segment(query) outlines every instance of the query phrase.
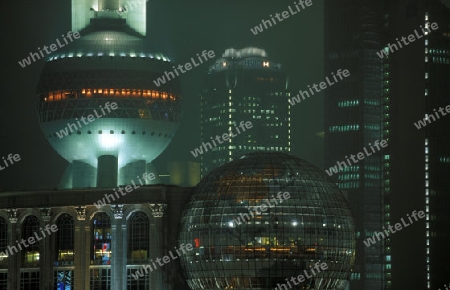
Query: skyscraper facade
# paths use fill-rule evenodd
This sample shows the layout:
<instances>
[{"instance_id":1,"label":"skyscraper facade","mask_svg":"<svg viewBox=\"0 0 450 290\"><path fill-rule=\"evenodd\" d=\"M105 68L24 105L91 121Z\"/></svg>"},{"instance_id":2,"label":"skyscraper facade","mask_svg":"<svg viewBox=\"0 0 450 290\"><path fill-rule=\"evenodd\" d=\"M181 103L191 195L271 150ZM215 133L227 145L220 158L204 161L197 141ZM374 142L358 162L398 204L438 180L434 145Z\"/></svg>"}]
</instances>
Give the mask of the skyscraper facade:
<instances>
[{"instance_id":1,"label":"skyscraper facade","mask_svg":"<svg viewBox=\"0 0 450 290\"><path fill-rule=\"evenodd\" d=\"M397 2L387 1L345 1L325 3L325 44L326 72L341 68L349 69L354 78L326 91L326 166L331 166L349 154L358 152L370 142L376 139L384 139L389 145L377 154L358 162L355 166L345 166L335 175L339 188L347 190L348 198L355 215L357 236L357 262L350 289L438 289L448 285L446 274L450 255L446 246L449 242L448 226L449 222L448 210L450 203L449 164L450 120L445 117L445 108L450 102L448 95L450 74L450 1L436 0L423 1L406 0ZM365 246L361 241L399 222L414 210L424 210L426 217L411 227L386 237L370 247ZM343 30L347 31L346 35L332 36Z\"/></svg>"},{"instance_id":2,"label":"skyscraper facade","mask_svg":"<svg viewBox=\"0 0 450 290\"><path fill-rule=\"evenodd\" d=\"M223 54L209 69L201 96L201 138L203 154L199 154L201 159L201 175L203 176L209 171L234 158L253 151L290 151L290 109L288 101L289 96L287 75L281 68L281 64L271 60L263 49L250 47L238 50L231 48L226 50ZM217 140L215 136L221 136L226 133L232 136L227 140ZM242 124L251 123L251 128L246 127L242 130Z\"/></svg>"},{"instance_id":3,"label":"skyscraper facade","mask_svg":"<svg viewBox=\"0 0 450 290\"><path fill-rule=\"evenodd\" d=\"M330 87L325 90L325 166L329 168L341 160L346 160L351 154L355 155L377 140L382 141L381 93L381 77L382 63L375 53L380 46L381 6L375 1L325 1L325 45L324 50L325 76L340 69L348 69L351 76ZM363 243L364 239L381 230L383 217L382 174L382 151L355 163L340 165L341 170L333 176L341 190L345 191L355 218L356 237L356 261L354 270L350 279L350 289L380 290L384 281L383 241L367 248Z\"/></svg>"},{"instance_id":4,"label":"skyscraper facade","mask_svg":"<svg viewBox=\"0 0 450 290\"><path fill-rule=\"evenodd\" d=\"M384 50L389 52L389 56L383 58L383 81L385 96L390 101L383 106L392 112L386 132L391 140L388 148L390 170L385 172L385 194L389 197L390 217L393 224L414 210L423 210L426 215L423 221L409 230L404 230L391 236L392 289L444 289L444 285L449 285L448 275L450 259L450 252L448 248L450 241L449 227L450 189L449 177L450 173L450 121L445 110L450 103L450 0L430 0L428 1L401 1L396 4L386 1L384 15ZM403 41L403 36L409 39Z\"/></svg>"}]
</instances>

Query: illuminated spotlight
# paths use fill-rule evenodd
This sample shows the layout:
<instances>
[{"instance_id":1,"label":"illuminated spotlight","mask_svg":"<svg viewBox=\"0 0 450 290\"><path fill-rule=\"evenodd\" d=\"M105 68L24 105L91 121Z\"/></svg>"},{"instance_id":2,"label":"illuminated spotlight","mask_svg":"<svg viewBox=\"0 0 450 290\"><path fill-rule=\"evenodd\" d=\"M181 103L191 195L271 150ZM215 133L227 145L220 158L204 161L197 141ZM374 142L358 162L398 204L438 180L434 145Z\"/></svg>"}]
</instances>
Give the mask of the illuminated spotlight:
<instances>
[{"instance_id":1,"label":"illuminated spotlight","mask_svg":"<svg viewBox=\"0 0 450 290\"><path fill-rule=\"evenodd\" d=\"M99 138L99 142L101 147L106 149L110 149L116 147L120 144L122 143L122 138L120 135L114 134L109 134L105 133L98 136Z\"/></svg>"}]
</instances>

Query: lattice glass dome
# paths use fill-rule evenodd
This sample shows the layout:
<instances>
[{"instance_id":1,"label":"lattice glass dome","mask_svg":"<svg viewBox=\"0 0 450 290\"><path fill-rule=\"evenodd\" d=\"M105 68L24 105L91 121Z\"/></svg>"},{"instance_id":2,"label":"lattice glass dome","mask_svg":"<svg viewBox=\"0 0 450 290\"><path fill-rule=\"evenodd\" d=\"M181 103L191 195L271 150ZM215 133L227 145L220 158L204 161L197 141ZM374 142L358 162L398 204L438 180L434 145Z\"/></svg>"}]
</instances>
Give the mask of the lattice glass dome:
<instances>
[{"instance_id":1,"label":"lattice glass dome","mask_svg":"<svg viewBox=\"0 0 450 290\"><path fill-rule=\"evenodd\" d=\"M310 269L317 262L326 263L327 269L315 275L296 285L290 282L292 289L345 289L355 257L355 247L354 226L349 207L343 195L334 183L330 181L323 171L303 160L289 154L264 152L245 155L210 172L196 187L192 198L184 211L181 223L180 244L192 243L195 248L180 258L190 289L273 289L292 277L297 277ZM266 209L263 207L253 208L264 204Z\"/></svg>"}]
</instances>

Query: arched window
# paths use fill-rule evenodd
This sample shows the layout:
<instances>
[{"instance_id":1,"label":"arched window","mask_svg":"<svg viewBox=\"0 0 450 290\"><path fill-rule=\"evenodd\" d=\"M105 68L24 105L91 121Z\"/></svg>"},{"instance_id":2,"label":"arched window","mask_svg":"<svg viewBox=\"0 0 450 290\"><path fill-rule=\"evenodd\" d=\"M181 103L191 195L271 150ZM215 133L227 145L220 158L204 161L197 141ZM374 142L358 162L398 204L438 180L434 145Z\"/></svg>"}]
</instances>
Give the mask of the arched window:
<instances>
[{"instance_id":1,"label":"arched window","mask_svg":"<svg viewBox=\"0 0 450 290\"><path fill-rule=\"evenodd\" d=\"M100 212L95 215L91 222L91 230L92 228L91 237L92 244L91 251L91 265L110 265L111 253L111 240L112 236L111 223L109 216L104 212Z\"/></svg>"},{"instance_id":2,"label":"arched window","mask_svg":"<svg viewBox=\"0 0 450 290\"><path fill-rule=\"evenodd\" d=\"M132 266L127 267L127 290L131 290L150 289L150 273L144 273L144 276L138 279L132 278L132 275L137 275L137 271L140 271L142 266L137 264L145 264L150 262L148 261L149 255L149 225L149 219L145 213L137 211L127 220L128 238L127 263Z\"/></svg>"},{"instance_id":3,"label":"arched window","mask_svg":"<svg viewBox=\"0 0 450 290\"><path fill-rule=\"evenodd\" d=\"M22 239L25 240L28 247L23 248L22 252L23 264L24 267L39 267L39 255L40 257L39 248L39 244L41 239L46 238L46 232L42 233L39 228L39 220L34 216L27 216L22 225Z\"/></svg>"},{"instance_id":4,"label":"arched window","mask_svg":"<svg viewBox=\"0 0 450 290\"><path fill-rule=\"evenodd\" d=\"M57 219L56 223L58 230L55 234L56 236L56 246L55 248L56 252L55 254L56 262L55 264L60 266L69 265L73 265L74 257L74 221L72 217L68 214L64 213Z\"/></svg>"},{"instance_id":5,"label":"arched window","mask_svg":"<svg viewBox=\"0 0 450 290\"><path fill-rule=\"evenodd\" d=\"M128 223L128 264L145 263L149 257L149 220L146 214L141 211L136 212L129 218Z\"/></svg>"},{"instance_id":6,"label":"arched window","mask_svg":"<svg viewBox=\"0 0 450 290\"><path fill-rule=\"evenodd\" d=\"M72 266L74 261L74 220L69 214L65 213L58 217L56 223L58 230L55 234L56 235L55 242L55 258L56 260L54 264L54 289L74 289L74 270L66 268L68 266Z\"/></svg>"}]
</instances>

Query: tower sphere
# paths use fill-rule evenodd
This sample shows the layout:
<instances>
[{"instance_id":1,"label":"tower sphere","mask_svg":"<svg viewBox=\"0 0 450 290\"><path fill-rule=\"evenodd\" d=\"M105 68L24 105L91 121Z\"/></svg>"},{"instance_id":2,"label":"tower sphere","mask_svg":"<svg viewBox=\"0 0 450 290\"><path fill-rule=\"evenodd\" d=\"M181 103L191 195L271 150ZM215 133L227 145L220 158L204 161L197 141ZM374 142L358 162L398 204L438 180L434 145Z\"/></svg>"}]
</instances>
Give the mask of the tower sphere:
<instances>
[{"instance_id":1,"label":"tower sphere","mask_svg":"<svg viewBox=\"0 0 450 290\"><path fill-rule=\"evenodd\" d=\"M181 263L191 289L274 289L283 284L292 289L345 289L355 257L355 247L354 224L349 207L342 193L323 171L303 160L291 155L275 152L247 154L212 171L198 184L182 215L179 246L192 244L194 248L181 256ZM317 271L315 265L322 265L325 270ZM300 282L299 275L303 275L305 279ZM290 278L296 277L295 283Z\"/></svg>"},{"instance_id":2,"label":"tower sphere","mask_svg":"<svg viewBox=\"0 0 450 290\"><path fill-rule=\"evenodd\" d=\"M139 35L128 32L115 30L86 30L80 33L81 37L65 45L50 56L41 74L37 89L39 123L47 139L56 151L69 162L78 161L97 169L102 156L108 156L113 159L105 163L106 168L115 163L116 171L132 162L141 162L138 170L134 167L126 181L130 178L136 178L136 173L145 173L145 165L153 160L167 147L175 133L180 119L180 83L177 77L158 85L154 82L167 71L172 70L173 63L163 54L150 52ZM107 102L117 104L116 110L106 110Z\"/></svg>"}]
</instances>

